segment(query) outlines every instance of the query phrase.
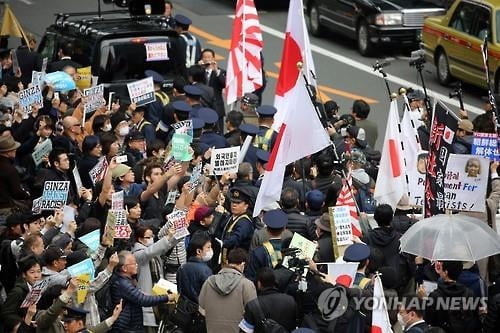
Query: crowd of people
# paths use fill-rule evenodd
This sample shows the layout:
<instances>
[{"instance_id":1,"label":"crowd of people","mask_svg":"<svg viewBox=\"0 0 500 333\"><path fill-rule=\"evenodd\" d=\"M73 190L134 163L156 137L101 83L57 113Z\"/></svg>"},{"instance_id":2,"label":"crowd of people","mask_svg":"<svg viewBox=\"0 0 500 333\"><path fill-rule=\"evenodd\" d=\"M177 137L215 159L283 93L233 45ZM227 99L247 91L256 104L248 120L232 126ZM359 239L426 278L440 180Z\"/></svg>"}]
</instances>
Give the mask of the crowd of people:
<instances>
[{"instance_id":1,"label":"crowd of people","mask_svg":"<svg viewBox=\"0 0 500 333\"><path fill-rule=\"evenodd\" d=\"M377 124L370 119L370 105L362 100L355 100L350 111L341 113L336 101L316 102L333 145L286 167L280 200L253 217L252 212L277 134L272 128L276 108L262 103L261 91L243 95L237 109L226 111L224 104L225 71L216 64L214 50L202 47L189 31L190 19L179 14L175 19L180 34L186 34L186 71L174 80L172 90L163 92L161 75L151 71L144 73L155 81L155 102L142 106L127 102L127 96L117 96L84 118L85 100L79 90L57 91L50 85L43 85L43 105L33 105L29 114L20 109L18 92L30 85L31 70L40 70L41 58L35 51L36 37L29 35L29 44L16 49L20 72L14 74L10 49L0 51L1 68L0 89L0 328L1 332L109 332L370 332L373 305L363 301L373 297L375 273L382 279L390 322L395 332L496 332L500 327L500 269L496 256L477 262L443 261L435 262L400 252L400 236L418 221L419 208L410 205L405 195L395 209L385 203L377 205L373 197L381 153L374 148L379 136ZM335 207L346 173L352 174L352 194L359 208L363 235L356 238L337 261L359 263L353 283L331 279L324 264L336 262L328 207ZM471 154L473 132L496 133L488 103L485 112L470 122L464 109L453 144L454 153ZM249 136L253 139L237 172L214 176L207 172L213 149L241 146ZM75 209L74 221L65 221L66 209L35 210L33 201L42 197L46 181L70 181L66 205ZM131 231L129 239L109 239L105 234L114 194L122 191L126 221ZM175 124L191 118L193 127L189 160L170 162ZM430 125L421 90L409 90L407 96L423 149L427 149ZM495 215L499 205L500 179L497 172L498 162L491 162L486 212L478 215L491 227L496 229ZM346 295L347 302L334 320L325 316L324 291L333 289ZM82 301L78 296L82 282L67 269L90 258L95 270ZM48 71L62 70L74 76L79 65L72 57L71 44L61 47L59 60L48 64ZM298 259L289 244L295 233L318 245L313 258ZM187 216L189 236L177 237L175 226L167 216L178 210ZM99 229L101 238L97 249L92 249L80 238ZM161 278L176 285L176 292L158 293L152 291ZM31 153L50 140L52 150L37 164ZM22 306L27 296L42 283L41 296L34 304ZM90 173L103 158L107 164L100 180ZM204 170L199 182L192 183L192 174L197 170ZM372 213L377 225L372 230L366 216ZM436 283L435 290L425 290L424 280ZM75 169L81 178L81 187L77 187ZM438 305L451 303L456 306L442 308ZM165 1L171 15L172 3Z\"/></svg>"}]
</instances>

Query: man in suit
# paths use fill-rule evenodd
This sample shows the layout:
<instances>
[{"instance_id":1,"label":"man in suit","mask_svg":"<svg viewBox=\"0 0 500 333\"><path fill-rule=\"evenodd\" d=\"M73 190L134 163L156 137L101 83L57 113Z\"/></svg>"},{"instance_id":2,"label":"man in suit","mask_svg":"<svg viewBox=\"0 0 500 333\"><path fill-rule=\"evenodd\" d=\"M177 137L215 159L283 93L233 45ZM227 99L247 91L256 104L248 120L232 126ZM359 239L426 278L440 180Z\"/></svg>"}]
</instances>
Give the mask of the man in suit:
<instances>
[{"instance_id":1,"label":"man in suit","mask_svg":"<svg viewBox=\"0 0 500 333\"><path fill-rule=\"evenodd\" d=\"M426 331L424 330L430 326L423 320L423 310L424 302L415 295L412 297L404 297L403 301L400 305L398 315L398 322L402 325L404 333L420 333Z\"/></svg>"},{"instance_id":2,"label":"man in suit","mask_svg":"<svg viewBox=\"0 0 500 333\"><path fill-rule=\"evenodd\" d=\"M219 68L217 63L215 60L215 54L214 50L206 48L202 52L202 59L200 60L200 64L205 67L205 82L209 87L213 88L214 94L214 107L213 107L219 116L219 128L222 133L224 126L225 109L224 102L222 92L225 87L226 81L226 70Z\"/></svg>"},{"instance_id":3,"label":"man in suit","mask_svg":"<svg viewBox=\"0 0 500 333\"><path fill-rule=\"evenodd\" d=\"M35 51L36 47L36 39L33 34L28 33L26 34L28 41L29 45L26 45L26 41L22 38L21 41L22 45L17 48L16 53L20 69L21 69L21 80L26 87L31 82L32 78L32 71L40 71L42 66L42 57Z\"/></svg>"},{"instance_id":4,"label":"man in suit","mask_svg":"<svg viewBox=\"0 0 500 333\"><path fill-rule=\"evenodd\" d=\"M80 64L72 60L73 49L73 45L70 43L64 43L66 44L61 44L60 48L58 52L58 56L60 60L53 62L49 64L47 72L61 71L67 66L71 66L75 68L80 68L81 66Z\"/></svg>"}]
</instances>

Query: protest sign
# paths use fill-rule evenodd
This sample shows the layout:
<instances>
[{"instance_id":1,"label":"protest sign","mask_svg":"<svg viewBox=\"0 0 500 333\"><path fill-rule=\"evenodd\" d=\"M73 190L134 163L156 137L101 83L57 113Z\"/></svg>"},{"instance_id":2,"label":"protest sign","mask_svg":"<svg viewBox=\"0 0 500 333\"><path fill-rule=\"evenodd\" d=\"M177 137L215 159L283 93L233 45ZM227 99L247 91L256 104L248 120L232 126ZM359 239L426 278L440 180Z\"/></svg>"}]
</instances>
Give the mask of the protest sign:
<instances>
[{"instance_id":1,"label":"protest sign","mask_svg":"<svg viewBox=\"0 0 500 333\"><path fill-rule=\"evenodd\" d=\"M90 274L84 274L77 276L78 287L77 288L77 304L83 304L85 300L87 295L90 282Z\"/></svg>"},{"instance_id":2,"label":"protest sign","mask_svg":"<svg viewBox=\"0 0 500 333\"><path fill-rule=\"evenodd\" d=\"M189 188L189 192L193 192L200 184L201 183L202 169L202 162L199 162L193 169L188 183Z\"/></svg>"},{"instance_id":3,"label":"protest sign","mask_svg":"<svg viewBox=\"0 0 500 333\"><path fill-rule=\"evenodd\" d=\"M76 85L74 80L72 76L62 71L58 71L50 73L49 73L45 75L45 77L44 81L53 86L55 91L63 92L71 90L76 89Z\"/></svg>"},{"instance_id":4,"label":"protest sign","mask_svg":"<svg viewBox=\"0 0 500 333\"><path fill-rule=\"evenodd\" d=\"M116 163L119 164L125 163L129 160L128 159L127 155L123 155L119 156L116 156Z\"/></svg>"},{"instance_id":5,"label":"protest sign","mask_svg":"<svg viewBox=\"0 0 500 333\"><path fill-rule=\"evenodd\" d=\"M44 58L43 58L42 62L41 71L42 73L46 73L46 71L48 63L48 58L46 57Z\"/></svg>"},{"instance_id":6,"label":"protest sign","mask_svg":"<svg viewBox=\"0 0 500 333\"><path fill-rule=\"evenodd\" d=\"M83 188L83 184L77 166L75 166L72 171L74 180L75 180L75 183L77 190L81 190L79 189Z\"/></svg>"},{"instance_id":7,"label":"protest sign","mask_svg":"<svg viewBox=\"0 0 500 333\"><path fill-rule=\"evenodd\" d=\"M89 274L91 281L94 277L95 269L93 264L92 259L88 258L76 264L66 268L68 272L71 277L76 277L80 276L84 274Z\"/></svg>"},{"instance_id":8,"label":"protest sign","mask_svg":"<svg viewBox=\"0 0 500 333\"><path fill-rule=\"evenodd\" d=\"M155 101L153 78L149 77L144 79L134 82L127 84L127 88L130 96L131 103L136 103L138 107L151 103Z\"/></svg>"},{"instance_id":9,"label":"protest sign","mask_svg":"<svg viewBox=\"0 0 500 333\"><path fill-rule=\"evenodd\" d=\"M85 113L89 113L96 110L100 107L104 105L105 105L104 94L104 86L105 85L102 84L86 89L83 91L85 99L84 110Z\"/></svg>"},{"instance_id":10,"label":"protest sign","mask_svg":"<svg viewBox=\"0 0 500 333\"><path fill-rule=\"evenodd\" d=\"M32 77L31 82L32 86L37 86L41 87L43 83L43 81L44 73L42 72L32 71Z\"/></svg>"},{"instance_id":11,"label":"protest sign","mask_svg":"<svg viewBox=\"0 0 500 333\"><path fill-rule=\"evenodd\" d=\"M82 67L77 69L77 75L76 73L75 78L76 86L81 90L83 90L91 87L91 76L92 78L91 71L91 66L86 66L88 67Z\"/></svg>"},{"instance_id":12,"label":"protest sign","mask_svg":"<svg viewBox=\"0 0 500 333\"><path fill-rule=\"evenodd\" d=\"M162 168L165 173L167 171L176 164L182 162L176 159L175 159L173 155L167 155L167 156L164 161Z\"/></svg>"},{"instance_id":13,"label":"protest sign","mask_svg":"<svg viewBox=\"0 0 500 333\"><path fill-rule=\"evenodd\" d=\"M192 119L188 119L188 120L181 121L173 124L171 126L174 130L175 133L182 134L186 134L190 136L192 139L193 135L193 126Z\"/></svg>"},{"instance_id":14,"label":"protest sign","mask_svg":"<svg viewBox=\"0 0 500 333\"><path fill-rule=\"evenodd\" d=\"M351 223L350 206L336 206L334 207L330 207L329 210L330 221L332 233L335 229L336 237L336 244L339 246L349 245L352 244L352 230Z\"/></svg>"},{"instance_id":15,"label":"protest sign","mask_svg":"<svg viewBox=\"0 0 500 333\"><path fill-rule=\"evenodd\" d=\"M81 242L85 244L92 252L96 252L99 247L100 243L100 231L101 230L97 229L78 238Z\"/></svg>"},{"instance_id":16,"label":"protest sign","mask_svg":"<svg viewBox=\"0 0 500 333\"><path fill-rule=\"evenodd\" d=\"M67 199L70 186L70 181L46 181L44 184L41 206L41 210L52 210L60 208L66 204Z\"/></svg>"},{"instance_id":17,"label":"protest sign","mask_svg":"<svg viewBox=\"0 0 500 333\"><path fill-rule=\"evenodd\" d=\"M27 308L34 304L37 304L46 288L47 288L49 284L49 279L46 279L35 282L31 289L26 296L20 307L21 308Z\"/></svg>"},{"instance_id":18,"label":"protest sign","mask_svg":"<svg viewBox=\"0 0 500 333\"><path fill-rule=\"evenodd\" d=\"M181 134L175 133L174 134L172 138L172 154L175 159L182 161L187 161L191 160L192 156L189 151L190 143L192 139L189 135L185 134Z\"/></svg>"},{"instance_id":19,"label":"protest sign","mask_svg":"<svg viewBox=\"0 0 500 333\"><path fill-rule=\"evenodd\" d=\"M158 61L169 60L168 51L166 42L158 42L156 43L146 43L144 44L146 49L146 60L147 62L154 61Z\"/></svg>"},{"instance_id":20,"label":"protest sign","mask_svg":"<svg viewBox=\"0 0 500 333\"><path fill-rule=\"evenodd\" d=\"M94 185L99 181L103 180L105 174L108 166L108 164L107 160L105 156L101 156L103 157L100 157L98 162L89 172L90 179L91 179Z\"/></svg>"},{"instance_id":21,"label":"protest sign","mask_svg":"<svg viewBox=\"0 0 500 333\"><path fill-rule=\"evenodd\" d=\"M63 208L63 222L61 228L61 232L64 233L68 232L69 225L74 221L75 221L76 209L70 206L66 205Z\"/></svg>"},{"instance_id":22,"label":"protest sign","mask_svg":"<svg viewBox=\"0 0 500 333\"><path fill-rule=\"evenodd\" d=\"M32 152L32 157L35 164L37 166L42 162L43 158L43 157L48 156L48 155L52 150L52 143L51 139L45 139L42 143L35 147L35 149L33 153Z\"/></svg>"},{"instance_id":23,"label":"protest sign","mask_svg":"<svg viewBox=\"0 0 500 333\"><path fill-rule=\"evenodd\" d=\"M126 211L122 208L123 209L119 209L115 210L113 209L109 211L114 215L115 219L115 227L114 238L117 239L129 239L132 231L131 228L126 219Z\"/></svg>"},{"instance_id":24,"label":"protest sign","mask_svg":"<svg viewBox=\"0 0 500 333\"><path fill-rule=\"evenodd\" d=\"M123 191L119 191L112 194L112 198L111 209L114 210L123 210L124 206L124 191L122 190Z\"/></svg>"},{"instance_id":25,"label":"protest sign","mask_svg":"<svg viewBox=\"0 0 500 333\"><path fill-rule=\"evenodd\" d=\"M152 292L153 290L153 295L161 296L162 295L166 295L170 292L171 293L178 294L177 285L173 283L162 278L160 278L160 279L153 287Z\"/></svg>"},{"instance_id":26,"label":"protest sign","mask_svg":"<svg viewBox=\"0 0 500 333\"><path fill-rule=\"evenodd\" d=\"M445 193L445 208L451 210L484 212L485 206L485 199L488 179L489 159L475 155L450 154L445 176L443 174ZM410 183L409 185L411 197L411 203L417 206L422 206L424 201L424 190L425 174L420 172L420 168L415 167L407 169ZM423 157L420 164L425 164L425 160Z\"/></svg>"},{"instance_id":27,"label":"protest sign","mask_svg":"<svg viewBox=\"0 0 500 333\"><path fill-rule=\"evenodd\" d=\"M178 192L177 190L173 191L169 191L167 197L165 204L165 206L169 204L174 204L176 200Z\"/></svg>"},{"instance_id":28,"label":"protest sign","mask_svg":"<svg viewBox=\"0 0 500 333\"><path fill-rule=\"evenodd\" d=\"M294 233L291 241L289 247L291 249L296 249L300 250L299 258L304 259L309 258L307 259L312 259L317 248L317 244L307 239L298 233ZM283 266L288 267L288 261L289 257L288 256L283 259Z\"/></svg>"},{"instance_id":29,"label":"protest sign","mask_svg":"<svg viewBox=\"0 0 500 333\"><path fill-rule=\"evenodd\" d=\"M43 99L40 87L39 85L35 85L31 87L20 91L19 92L19 103L23 111L28 114L32 112L32 106L37 105L42 108L43 104Z\"/></svg>"},{"instance_id":30,"label":"protest sign","mask_svg":"<svg viewBox=\"0 0 500 333\"><path fill-rule=\"evenodd\" d=\"M345 287L352 287L358 267L359 263L328 263L327 265L328 271L328 275L332 277L336 282L339 277Z\"/></svg>"},{"instance_id":31,"label":"protest sign","mask_svg":"<svg viewBox=\"0 0 500 333\"><path fill-rule=\"evenodd\" d=\"M180 239L185 237L190 234L187 228L188 225L186 217L187 215L185 211L181 210L174 210L173 212L166 216L169 224L169 227L174 229L175 230L175 234L174 235L175 239Z\"/></svg>"},{"instance_id":32,"label":"protest sign","mask_svg":"<svg viewBox=\"0 0 500 333\"><path fill-rule=\"evenodd\" d=\"M102 241L104 245L105 244L113 244L113 242L115 235L116 220L116 216L114 215L112 210L108 210L107 218Z\"/></svg>"},{"instance_id":33,"label":"protest sign","mask_svg":"<svg viewBox=\"0 0 500 333\"><path fill-rule=\"evenodd\" d=\"M33 200L32 205L32 213L35 214L39 214L41 213L41 209L42 197L40 197L38 198Z\"/></svg>"},{"instance_id":34,"label":"protest sign","mask_svg":"<svg viewBox=\"0 0 500 333\"><path fill-rule=\"evenodd\" d=\"M227 172L230 173L237 173L239 164L238 163L238 158L240 150L239 146L234 147L217 149L213 149L211 156L211 170L214 175L221 175Z\"/></svg>"},{"instance_id":35,"label":"protest sign","mask_svg":"<svg viewBox=\"0 0 500 333\"><path fill-rule=\"evenodd\" d=\"M471 151L472 155L482 156L494 161L500 161L500 155L498 149L498 137L496 133L483 133L475 132L474 135L472 147Z\"/></svg>"}]
</instances>

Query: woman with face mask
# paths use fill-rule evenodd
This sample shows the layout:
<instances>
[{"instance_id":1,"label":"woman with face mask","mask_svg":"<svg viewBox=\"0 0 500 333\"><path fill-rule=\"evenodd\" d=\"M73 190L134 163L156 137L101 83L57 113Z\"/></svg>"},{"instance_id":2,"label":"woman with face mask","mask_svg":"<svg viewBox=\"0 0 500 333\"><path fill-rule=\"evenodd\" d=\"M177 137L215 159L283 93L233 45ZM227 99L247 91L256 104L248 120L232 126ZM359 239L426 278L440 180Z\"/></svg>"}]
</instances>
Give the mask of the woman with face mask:
<instances>
[{"instance_id":1,"label":"woman with face mask","mask_svg":"<svg viewBox=\"0 0 500 333\"><path fill-rule=\"evenodd\" d=\"M153 232L150 227L142 225L135 226L135 237L136 241L131 251L135 257L138 266L137 275L138 284L137 287L144 291L151 291L154 284L158 282L163 276L163 263L160 256L170 250L178 241L173 236L175 231L169 230L166 235L155 242ZM153 330L157 329L155 315L151 307L143 307L143 325L147 328Z\"/></svg>"}]
</instances>

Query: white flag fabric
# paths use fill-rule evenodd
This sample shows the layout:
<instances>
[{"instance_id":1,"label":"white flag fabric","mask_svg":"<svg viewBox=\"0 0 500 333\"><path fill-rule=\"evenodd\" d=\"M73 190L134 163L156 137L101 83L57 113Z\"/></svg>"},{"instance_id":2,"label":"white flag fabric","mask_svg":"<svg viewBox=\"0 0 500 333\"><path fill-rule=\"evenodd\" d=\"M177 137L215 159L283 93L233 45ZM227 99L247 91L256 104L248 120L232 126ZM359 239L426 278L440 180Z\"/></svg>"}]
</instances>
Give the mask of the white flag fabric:
<instances>
[{"instance_id":1,"label":"white flag fabric","mask_svg":"<svg viewBox=\"0 0 500 333\"><path fill-rule=\"evenodd\" d=\"M290 77L297 75L297 67L300 62L302 69L302 74L306 77L307 83L315 87L316 83L314 77L316 73L311 50L309 37L304 18L304 10L302 0L290 0L286 31L286 36L290 35L295 43L285 43L282 53L281 64L278 83L277 82L274 105L278 111L274 116L273 128L278 131L284 119L285 113L288 105L287 94L290 90L290 86L296 80L290 80Z\"/></svg>"},{"instance_id":2,"label":"white flag fabric","mask_svg":"<svg viewBox=\"0 0 500 333\"><path fill-rule=\"evenodd\" d=\"M401 197L407 192L407 185L404 161L404 156L402 151L401 136L399 129L399 118L397 106L397 101L393 100L391 103L387 123L381 158L374 196L375 200L380 204L389 204L394 210Z\"/></svg>"},{"instance_id":3,"label":"white flag fabric","mask_svg":"<svg viewBox=\"0 0 500 333\"><path fill-rule=\"evenodd\" d=\"M317 115L311 100L308 94L304 79L300 76L295 85L288 95L289 105L286 110L284 121L281 127L275 144L271 153L270 159L267 164L262 183L259 190L254 210L254 216L258 216L261 212L262 208L279 200L282 188L284 174L285 168L288 164L319 151L330 145L330 140Z\"/></svg>"},{"instance_id":4,"label":"white flag fabric","mask_svg":"<svg viewBox=\"0 0 500 333\"><path fill-rule=\"evenodd\" d=\"M226 88L227 104L229 105L235 102L245 94L252 92L263 86L261 53L263 48L263 39L257 11L255 7L254 0L237 0L236 12L233 24L231 43L228 61L226 80Z\"/></svg>"},{"instance_id":5,"label":"white flag fabric","mask_svg":"<svg viewBox=\"0 0 500 333\"><path fill-rule=\"evenodd\" d=\"M374 290L373 294L374 298L374 308L372 314L372 322L371 333L393 333L388 314L386 301L384 296L384 292L380 276L377 275L374 280Z\"/></svg>"}]
</instances>

